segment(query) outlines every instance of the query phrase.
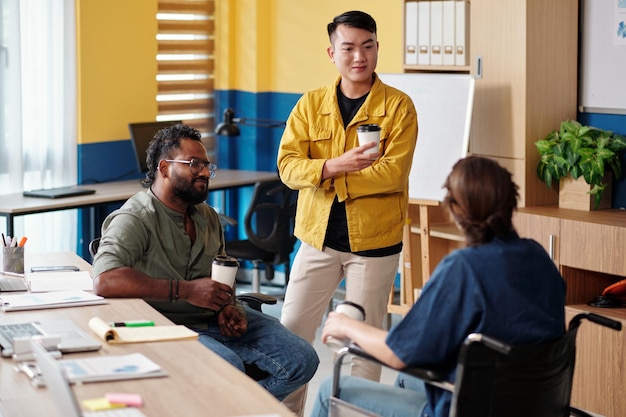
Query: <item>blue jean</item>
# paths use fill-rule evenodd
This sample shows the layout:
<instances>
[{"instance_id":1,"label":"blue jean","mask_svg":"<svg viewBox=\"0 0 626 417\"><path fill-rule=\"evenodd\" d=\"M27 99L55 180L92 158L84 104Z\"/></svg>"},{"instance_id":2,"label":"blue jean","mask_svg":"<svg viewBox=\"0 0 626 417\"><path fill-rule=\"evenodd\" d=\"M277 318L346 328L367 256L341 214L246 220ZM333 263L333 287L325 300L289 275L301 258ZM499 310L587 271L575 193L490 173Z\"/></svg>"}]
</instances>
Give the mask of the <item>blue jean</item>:
<instances>
[{"instance_id":1,"label":"blue jean","mask_svg":"<svg viewBox=\"0 0 626 417\"><path fill-rule=\"evenodd\" d=\"M241 371L246 372L244 364L253 365L270 374L258 382L281 402L289 394L306 383L314 376L320 360L311 344L289 331L275 318L246 307L248 321L248 330L239 338L229 338L221 334L216 321L209 322L209 329L195 329L199 334L199 341Z\"/></svg>"},{"instance_id":2,"label":"blue jean","mask_svg":"<svg viewBox=\"0 0 626 417\"><path fill-rule=\"evenodd\" d=\"M340 381L340 389L339 398L349 403L384 417L412 417L421 416L427 400L423 381L400 373L394 386L387 385L357 377L343 376ZM322 382L310 417L327 417L329 413L329 406L332 389L332 376Z\"/></svg>"}]
</instances>

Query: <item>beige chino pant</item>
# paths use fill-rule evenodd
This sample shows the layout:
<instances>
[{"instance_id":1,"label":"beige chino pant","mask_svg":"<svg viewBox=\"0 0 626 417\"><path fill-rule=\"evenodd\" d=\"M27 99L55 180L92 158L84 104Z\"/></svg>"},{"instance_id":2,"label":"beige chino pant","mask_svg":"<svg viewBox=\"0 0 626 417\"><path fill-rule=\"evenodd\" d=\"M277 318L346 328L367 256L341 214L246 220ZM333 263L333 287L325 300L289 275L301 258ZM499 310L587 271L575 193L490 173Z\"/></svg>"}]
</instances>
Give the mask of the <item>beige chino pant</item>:
<instances>
[{"instance_id":1,"label":"beige chino pant","mask_svg":"<svg viewBox=\"0 0 626 417\"><path fill-rule=\"evenodd\" d=\"M302 243L295 257L291 271L281 316L281 323L290 330L311 343L313 343L329 303L342 279L345 279L346 294L345 299L362 305L366 313L365 323L381 329L386 315L390 289L398 271L399 254L382 257L365 257L328 248L320 251L307 244ZM351 375L379 381L381 373L381 366L355 359L352 364ZM304 386L293 393L283 401L295 414L303 416L307 387Z\"/></svg>"}]
</instances>

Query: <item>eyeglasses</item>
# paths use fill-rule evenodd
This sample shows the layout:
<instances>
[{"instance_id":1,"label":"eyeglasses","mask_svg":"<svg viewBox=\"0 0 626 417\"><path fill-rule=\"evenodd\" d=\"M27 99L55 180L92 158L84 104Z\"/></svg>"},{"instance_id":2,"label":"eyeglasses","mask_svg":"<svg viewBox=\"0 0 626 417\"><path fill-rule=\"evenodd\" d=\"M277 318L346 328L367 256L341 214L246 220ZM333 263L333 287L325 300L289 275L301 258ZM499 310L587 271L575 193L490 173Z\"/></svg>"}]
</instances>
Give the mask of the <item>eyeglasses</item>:
<instances>
[{"instance_id":1,"label":"eyeglasses","mask_svg":"<svg viewBox=\"0 0 626 417\"><path fill-rule=\"evenodd\" d=\"M209 173L209 178L212 179L216 176L217 165L211 162L201 160L199 159L193 158L190 160L176 160L166 159L165 162L171 162L188 164L190 170L192 174L197 175L201 173L204 168L208 169Z\"/></svg>"}]
</instances>

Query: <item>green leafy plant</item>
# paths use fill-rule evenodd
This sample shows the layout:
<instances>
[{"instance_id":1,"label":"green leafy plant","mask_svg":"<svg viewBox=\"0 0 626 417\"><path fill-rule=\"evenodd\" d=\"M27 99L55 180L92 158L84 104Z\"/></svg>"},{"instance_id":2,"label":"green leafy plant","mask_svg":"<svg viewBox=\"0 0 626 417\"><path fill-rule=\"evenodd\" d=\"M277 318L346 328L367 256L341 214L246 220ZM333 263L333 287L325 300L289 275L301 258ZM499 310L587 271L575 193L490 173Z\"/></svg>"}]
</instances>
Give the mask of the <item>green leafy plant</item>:
<instances>
[{"instance_id":1,"label":"green leafy plant","mask_svg":"<svg viewBox=\"0 0 626 417\"><path fill-rule=\"evenodd\" d=\"M626 138L609 131L589 126L584 126L576 121L569 120L561 122L560 130L551 132L543 139L534 143L541 157L537 167L537 176L550 188L552 184L569 175L574 179L583 176L586 182L592 187L588 194L595 195L595 208L597 208L601 200L602 193L607 185L604 181L605 170L610 168L618 179L621 175L621 164L619 152L626 149Z\"/></svg>"}]
</instances>

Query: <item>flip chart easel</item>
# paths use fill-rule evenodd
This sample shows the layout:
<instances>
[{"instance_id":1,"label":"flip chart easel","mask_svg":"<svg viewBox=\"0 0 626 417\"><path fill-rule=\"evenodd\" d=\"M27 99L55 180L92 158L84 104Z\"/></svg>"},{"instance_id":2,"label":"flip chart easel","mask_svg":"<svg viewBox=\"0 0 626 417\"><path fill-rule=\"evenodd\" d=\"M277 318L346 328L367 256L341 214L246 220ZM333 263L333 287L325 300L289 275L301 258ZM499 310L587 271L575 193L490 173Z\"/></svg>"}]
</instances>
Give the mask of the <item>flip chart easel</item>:
<instances>
[{"instance_id":1,"label":"flip chart easel","mask_svg":"<svg viewBox=\"0 0 626 417\"><path fill-rule=\"evenodd\" d=\"M400 299L398 305L394 301L394 288L392 288L388 308L389 313L405 314L417 298L416 289L428 280L431 272L431 217L429 213L431 208L438 207L445 196L445 191L442 186L453 165L460 159L467 155L474 94L474 79L471 75L457 74L440 74L405 73L401 74L379 74L380 79L386 84L401 90L410 96L415 106L418 116L418 139L409 178L409 204L417 206L419 214L419 222L417 226L412 225L411 218L407 219L403 239L404 246L401 259ZM421 277L414 277L412 271L413 253L411 241L411 233L420 233L420 247Z\"/></svg>"}]
</instances>

